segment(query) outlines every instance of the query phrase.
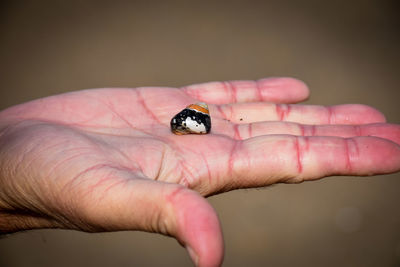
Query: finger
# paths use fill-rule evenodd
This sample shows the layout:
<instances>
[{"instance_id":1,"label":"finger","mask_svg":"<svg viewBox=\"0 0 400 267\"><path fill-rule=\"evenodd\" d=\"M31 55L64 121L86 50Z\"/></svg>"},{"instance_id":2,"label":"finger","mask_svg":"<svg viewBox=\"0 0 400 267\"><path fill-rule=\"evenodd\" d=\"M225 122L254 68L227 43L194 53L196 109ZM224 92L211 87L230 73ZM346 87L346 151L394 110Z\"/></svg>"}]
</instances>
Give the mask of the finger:
<instances>
[{"instance_id":1,"label":"finger","mask_svg":"<svg viewBox=\"0 0 400 267\"><path fill-rule=\"evenodd\" d=\"M309 95L309 89L303 82L293 78L268 78L255 81L250 81L246 80L238 81L216 82L211 82L192 85L182 88L188 95L198 100L212 104L222 104L244 102L260 102L265 101L279 103L295 103L306 100Z\"/></svg>"},{"instance_id":2,"label":"finger","mask_svg":"<svg viewBox=\"0 0 400 267\"><path fill-rule=\"evenodd\" d=\"M222 119L237 123L248 123L264 121L287 121L305 124L359 124L385 122L385 118L383 114L374 108L365 105L355 104L351 104L332 106L302 105L294 105L263 103L241 103L239 104L234 104L210 106L210 112L213 117Z\"/></svg>"},{"instance_id":3,"label":"finger","mask_svg":"<svg viewBox=\"0 0 400 267\"><path fill-rule=\"evenodd\" d=\"M243 140L257 136L268 135L285 135L308 136L332 136L348 138L348 137L365 136L374 136L390 140L400 145L400 125L382 123L359 125L304 125L296 123L286 122L256 122L258 123L240 124L235 124L225 123L217 125L213 129L214 133L221 133L237 140Z\"/></svg>"},{"instance_id":4,"label":"finger","mask_svg":"<svg viewBox=\"0 0 400 267\"><path fill-rule=\"evenodd\" d=\"M237 188L246 187L263 186L279 182L295 183L335 175L352 175L361 176L392 173L400 170L400 146L388 140L372 137L339 138L335 137L300 137L275 135L277 136L256 137L238 143L228 159L229 183Z\"/></svg>"},{"instance_id":5,"label":"finger","mask_svg":"<svg viewBox=\"0 0 400 267\"><path fill-rule=\"evenodd\" d=\"M83 191L86 201L79 203L82 208L80 216L96 228L108 230L139 230L160 233L175 237L188 251L193 261L199 266L219 266L223 258L223 240L220 225L215 211L207 201L197 193L179 185L159 182L145 179L131 179L129 172L118 171L94 184L90 187L90 195Z\"/></svg>"}]
</instances>

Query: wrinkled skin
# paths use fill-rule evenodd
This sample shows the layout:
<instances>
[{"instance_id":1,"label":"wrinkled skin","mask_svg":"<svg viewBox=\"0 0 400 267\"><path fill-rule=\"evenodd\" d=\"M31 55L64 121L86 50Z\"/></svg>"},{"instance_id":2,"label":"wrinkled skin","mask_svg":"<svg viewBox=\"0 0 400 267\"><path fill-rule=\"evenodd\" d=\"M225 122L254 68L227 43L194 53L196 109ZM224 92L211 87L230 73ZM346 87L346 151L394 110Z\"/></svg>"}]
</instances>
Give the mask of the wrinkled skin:
<instances>
[{"instance_id":1,"label":"wrinkled skin","mask_svg":"<svg viewBox=\"0 0 400 267\"><path fill-rule=\"evenodd\" d=\"M277 183L295 183L335 175L371 175L397 172L400 168L400 125L387 124L383 115L374 109L363 105L346 105L326 107L293 104L308 98L308 89L301 81L288 78L273 78L256 81L215 82L178 88L93 89L53 96L18 105L0 112L0 230L5 233L36 228L64 228L93 232L123 230L140 230L161 233L175 237L189 252L197 266L219 266L223 259L223 239L218 218L214 210L204 197L234 189L265 186ZM211 134L178 136L171 133L169 126L170 119L187 105L200 101L208 103L212 120Z\"/></svg>"}]
</instances>

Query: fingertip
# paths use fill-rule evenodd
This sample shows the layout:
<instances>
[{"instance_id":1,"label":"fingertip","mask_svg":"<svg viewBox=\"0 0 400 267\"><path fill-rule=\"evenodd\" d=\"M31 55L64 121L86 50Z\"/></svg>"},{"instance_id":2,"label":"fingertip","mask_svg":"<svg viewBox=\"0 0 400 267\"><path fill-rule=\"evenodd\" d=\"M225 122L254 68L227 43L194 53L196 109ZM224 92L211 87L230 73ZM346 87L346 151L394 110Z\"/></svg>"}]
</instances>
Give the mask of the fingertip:
<instances>
[{"instance_id":1,"label":"fingertip","mask_svg":"<svg viewBox=\"0 0 400 267\"><path fill-rule=\"evenodd\" d=\"M298 79L289 77L272 77L268 78L264 78L257 81L259 88L261 88L261 93L263 98L269 101L277 103L296 103L307 100L310 94L310 91L306 83Z\"/></svg>"},{"instance_id":2,"label":"fingertip","mask_svg":"<svg viewBox=\"0 0 400 267\"><path fill-rule=\"evenodd\" d=\"M171 203L174 208L177 222L177 237L187 250L192 260L196 266L219 266L222 264L224 253L224 248L222 231L218 217L213 207L201 196L196 192L184 189L186 190L180 190L172 194L167 198Z\"/></svg>"},{"instance_id":3,"label":"fingertip","mask_svg":"<svg viewBox=\"0 0 400 267\"><path fill-rule=\"evenodd\" d=\"M363 170L369 170L362 174L366 175L383 174L387 174L396 172L400 171L400 146L394 142L386 139L370 136L372 137L359 137L355 138L357 145L357 151L356 155L358 155L359 159L355 165L358 169Z\"/></svg>"},{"instance_id":4,"label":"fingertip","mask_svg":"<svg viewBox=\"0 0 400 267\"><path fill-rule=\"evenodd\" d=\"M334 113L332 117L333 119L332 123L351 124L361 124L378 123L382 123L386 122L386 118L383 113L376 109L370 106L362 104L345 104L343 105L338 105L333 108Z\"/></svg>"},{"instance_id":5,"label":"fingertip","mask_svg":"<svg viewBox=\"0 0 400 267\"><path fill-rule=\"evenodd\" d=\"M191 259L195 266L198 266L199 264L199 257L197 253L189 246L186 246L186 249Z\"/></svg>"},{"instance_id":6,"label":"fingertip","mask_svg":"<svg viewBox=\"0 0 400 267\"><path fill-rule=\"evenodd\" d=\"M191 208L188 208L191 214L186 214L185 223L189 230L188 233L188 240L194 252L194 257L192 258L197 265L198 266L219 266L222 264L224 253L224 247L221 227L218 218L214 209L208 204L202 207L196 206L198 210L194 212Z\"/></svg>"},{"instance_id":7,"label":"fingertip","mask_svg":"<svg viewBox=\"0 0 400 267\"><path fill-rule=\"evenodd\" d=\"M383 123L387 122L386 116L380 111L378 109L368 106L364 105L364 107L367 111L369 114L369 120L372 120L368 123Z\"/></svg>"},{"instance_id":8,"label":"fingertip","mask_svg":"<svg viewBox=\"0 0 400 267\"><path fill-rule=\"evenodd\" d=\"M383 123L387 121L385 116L382 112L375 108L367 105L359 104L360 109L364 111L365 115L366 119L365 117L367 123Z\"/></svg>"}]
</instances>

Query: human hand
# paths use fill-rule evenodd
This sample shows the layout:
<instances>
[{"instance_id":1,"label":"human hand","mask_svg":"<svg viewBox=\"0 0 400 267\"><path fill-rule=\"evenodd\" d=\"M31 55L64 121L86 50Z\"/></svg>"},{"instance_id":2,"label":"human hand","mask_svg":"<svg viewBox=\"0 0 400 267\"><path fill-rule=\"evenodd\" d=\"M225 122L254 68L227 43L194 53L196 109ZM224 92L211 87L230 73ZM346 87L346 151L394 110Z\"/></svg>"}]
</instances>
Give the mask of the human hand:
<instances>
[{"instance_id":1,"label":"human hand","mask_svg":"<svg viewBox=\"0 0 400 267\"><path fill-rule=\"evenodd\" d=\"M218 266L223 260L223 239L216 212L203 197L235 189L264 186L276 183L295 183L335 175L372 175L400 171L400 125L386 124L382 114L370 107L359 105L346 105L327 107L286 104L300 102L308 97L308 90L302 82L287 78L274 78L257 81L216 82L190 86L179 89L173 88L100 89L75 92L40 99L10 108L0 113L0 230L7 232L37 228L65 228L92 232L126 230L138 230L161 233L175 237L189 252L198 266ZM211 134L177 136L171 133L169 126L170 119L187 105L199 101L208 102L212 121Z\"/></svg>"}]
</instances>

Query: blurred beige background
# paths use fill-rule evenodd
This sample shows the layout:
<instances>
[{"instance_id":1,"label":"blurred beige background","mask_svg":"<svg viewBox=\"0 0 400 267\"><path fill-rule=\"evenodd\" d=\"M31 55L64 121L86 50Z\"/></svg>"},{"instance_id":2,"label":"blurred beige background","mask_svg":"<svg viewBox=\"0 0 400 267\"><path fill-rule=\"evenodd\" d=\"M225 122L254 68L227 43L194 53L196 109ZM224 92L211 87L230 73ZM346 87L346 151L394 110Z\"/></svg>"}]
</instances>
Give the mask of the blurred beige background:
<instances>
[{"instance_id":1,"label":"blurred beige background","mask_svg":"<svg viewBox=\"0 0 400 267\"><path fill-rule=\"evenodd\" d=\"M400 123L400 90L399 49L400 41L398 11L395 1L276 1L101 1L0 1L0 109L32 99L69 91L97 87L178 86L214 80L241 79L254 79L271 76L292 76L304 80L311 88L312 96L306 103L327 105L346 103L361 103L371 105L381 110L392 123ZM226 240L226 257L224 266L400 266L400 174L364 178L346 177L334 177L298 185L277 185L265 189L236 191L213 197L209 199L220 215ZM191 266L189 258L175 240L158 235L136 232L93 234L56 230L40 230L21 233L0 239L0 266Z\"/></svg>"}]
</instances>

